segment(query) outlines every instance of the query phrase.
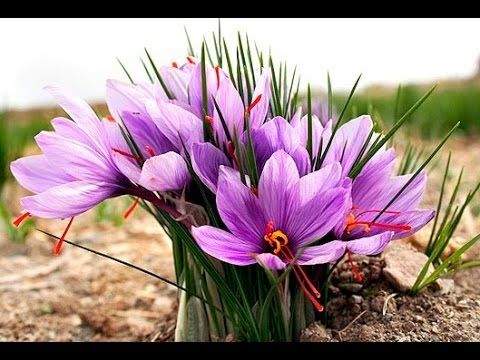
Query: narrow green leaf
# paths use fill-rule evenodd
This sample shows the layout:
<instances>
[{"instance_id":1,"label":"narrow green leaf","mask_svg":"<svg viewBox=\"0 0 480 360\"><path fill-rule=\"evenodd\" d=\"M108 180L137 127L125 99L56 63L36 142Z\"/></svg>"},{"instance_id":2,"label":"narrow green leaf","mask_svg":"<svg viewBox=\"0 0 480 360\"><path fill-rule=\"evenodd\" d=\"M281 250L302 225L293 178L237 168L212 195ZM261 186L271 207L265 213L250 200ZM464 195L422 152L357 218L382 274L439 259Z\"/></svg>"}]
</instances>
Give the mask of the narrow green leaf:
<instances>
[{"instance_id":1,"label":"narrow green leaf","mask_svg":"<svg viewBox=\"0 0 480 360\"><path fill-rule=\"evenodd\" d=\"M145 51L149 61L153 69L155 74L161 85L164 91L169 99L175 99L175 98L168 88L162 77L155 64L149 53L145 47L144 49Z\"/></svg>"},{"instance_id":2,"label":"narrow green leaf","mask_svg":"<svg viewBox=\"0 0 480 360\"><path fill-rule=\"evenodd\" d=\"M194 57L196 57L191 41L187 30L185 26L184 27L185 33L187 38L188 46L188 55Z\"/></svg>"},{"instance_id":3,"label":"narrow green leaf","mask_svg":"<svg viewBox=\"0 0 480 360\"><path fill-rule=\"evenodd\" d=\"M408 187L420 173L427 165L443 146L453 133L459 125L460 123L459 121L447 134L441 141L430 155L399 191L397 193L387 204L382 211L381 210L371 222L375 222L398 198Z\"/></svg>"},{"instance_id":4,"label":"narrow green leaf","mask_svg":"<svg viewBox=\"0 0 480 360\"><path fill-rule=\"evenodd\" d=\"M154 81L153 78L148 69L143 59L140 56L140 60L143 67L151 83L155 82Z\"/></svg>"},{"instance_id":5,"label":"narrow green leaf","mask_svg":"<svg viewBox=\"0 0 480 360\"><path fill-rule=\"evenodd\" d=\"M313 131L312 114L311 93L310 83L309 85L308 83L307 92L307 144L307 150L310 156L311 161L313 158L312 141L313 143Z\"/></svg>"},{"instance_id":6,"label":"narrow green leaf","mask_svg":"<svg viewBox=\"0 0 480 360\"><path fill-rule=\"evenodd\" d=\"M328 109L328 120L330 120L332 118L333 114L333 95L332 91L331 80L329 72L327 72L327 89Z\"/></svg>"},{"instance_id":7,"label":"narrow green leaf","mask_svg":"<svg viewBox=\"0 0 480 360\"><path fill-rule=\"evenodd\" d=\"M390 130L376 145L371 147L364 159L361 160L358 164L354 166L349 175L353 179L357 176L363 167L378 150L388 141L409 118L423 103L431 94L435 90L436 86L435 84L427 93L423 96L398 120Z\"/></svg>"},{"instance_id":8,"label":"narrow green leaf","mask_svg":"<svg viewBox=\"0 0 480 360\"><path fill-rule=\"evenodd\" d=\"M133 85L134 83L134 82L132 78L127 70L123 64L120 60L121 59L117 58L117 61L120 65L127 76L129 80Z\"/></svg>"}]
</instances>

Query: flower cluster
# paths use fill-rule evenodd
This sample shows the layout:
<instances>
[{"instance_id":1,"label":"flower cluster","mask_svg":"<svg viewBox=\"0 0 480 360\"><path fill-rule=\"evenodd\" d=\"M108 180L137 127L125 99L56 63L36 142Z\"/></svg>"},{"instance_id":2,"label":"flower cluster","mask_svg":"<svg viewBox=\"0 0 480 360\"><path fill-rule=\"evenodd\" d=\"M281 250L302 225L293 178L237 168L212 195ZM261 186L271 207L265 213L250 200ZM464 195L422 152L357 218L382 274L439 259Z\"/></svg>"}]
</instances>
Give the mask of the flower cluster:
<instances>
[{"instance_id":1,"label":"flower cluster","mask_svg":"<svg viewBox=\"0 0 480 360\"><path fill-rule=\"evenodd\" d=\"M21 158L11 164L12 172L19 183L34 194L20 199L24 212L15 222L17 226L27 216L55 219L71 219L55 250L57 255L73 218L107 199L121 195L131 195L136 199L125 215L129 215L140 200L153 204L163 214L176 220L187 229L202 251L212 257L235 266L258 265L278 274L290 268L303 294L318 311L322 311L319 291L307 274L306 266L335 262L347 253L373 255L381 253L391 240L408 236L420 229L434 217L434 211L417 209L427 183L425 174L393 176L396 157L394 149L383 147L364 163L355 177L352 171L383 136L375 131L371 116L363 115L338 126L322 111L321 119L314 114L302 114L301 108L288 112L292 116L274 116L271 71L265 68L248 91L219 66L210 67L190 56L184 64L159 67L159 81L129 83L113 80L107 81L106 100L110 114L100 119L86 103L58 87L50 86L46 88L72 119L60 117L52 120L53 131L43 131L34 138L43 154ZM191 214L192 207L209 210L203 220Z\"/></svg>"}]
</instances>

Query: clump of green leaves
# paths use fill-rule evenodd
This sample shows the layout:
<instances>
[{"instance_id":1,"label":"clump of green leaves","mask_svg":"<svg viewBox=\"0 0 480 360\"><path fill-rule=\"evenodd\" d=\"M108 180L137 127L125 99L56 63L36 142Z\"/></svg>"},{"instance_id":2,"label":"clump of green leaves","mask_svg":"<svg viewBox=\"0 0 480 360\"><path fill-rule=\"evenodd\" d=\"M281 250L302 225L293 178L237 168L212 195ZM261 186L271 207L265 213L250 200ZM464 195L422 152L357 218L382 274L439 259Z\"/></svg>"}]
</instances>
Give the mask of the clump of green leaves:
<instances>
[{"instance_id":1,"label":"clump of green leaves","mask_svg":"<svg viewBox=\"0 0 480 360\"><path fill-rule=\"evenodd\" d=\"M449 155L444 173L437 206L437 214L435 218L429 241L425 249L425 253L429 258L419 274L412 290L412 294L417 294L439 278L451 275L460 270L480 265L480 259L470 260L463 260L462 255L480 239L480 234L471 239L453 253L443 260L441 256L448 245L458 226L466 209L480 188L480 182L472 191L471 189L463 201L456 205L458 195L461 184L463 168L457 179L456 184L449 199L446 208L442 210L446 182L449 174L451 159L451 153ZM435 267L434 272L427 276L428 270L431 264Z\"/></svg>"}]
</instances>

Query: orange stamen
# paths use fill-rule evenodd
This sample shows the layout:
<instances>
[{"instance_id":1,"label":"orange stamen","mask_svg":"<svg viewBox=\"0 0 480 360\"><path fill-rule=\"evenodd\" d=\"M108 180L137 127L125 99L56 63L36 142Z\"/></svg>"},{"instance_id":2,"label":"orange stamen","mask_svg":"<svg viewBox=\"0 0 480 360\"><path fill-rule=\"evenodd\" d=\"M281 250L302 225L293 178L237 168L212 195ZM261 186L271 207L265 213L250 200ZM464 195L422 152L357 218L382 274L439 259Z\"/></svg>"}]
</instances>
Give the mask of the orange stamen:
<instances>
[{"instance_id":1,"label":"orange stamen","mask_svg":"<svg viewBox=\"0 0 480 360\"><path fill-rule=\"evenodd\" d=\"M256 196L258 196L258 190L255 186L251 185L250 187L250 191Z\"/></svg>"},{"instance_id":2,"label":"orange stamen","mask_svg":"<svg viewBox=\"0 0 480 360\"><path fill-rule=\"evenodd\" d=\"M176 62L172 62L172 67L179 69L178 68L178 64Z\"/></svg>"},{"instance_id":3,"label":"orange stamen","mask_svg":"<svg viewBox=\"0 0 480 360\"><path fill-rule=\"evenodd\" d=\"M72 224L74 217L72 217L69 222L62 235L58 241L54 249L54 254L55 256L59 255L62 245L69 230Z\"/></svg>"},{"instance_id":4,"label":"orange stamen","mask_svg":"<svg viewBox=\"0 0 480 360\"><path fill-rule=\"evenodd\" d=\"M127 219L133 212L137 206L141 198L137 197L128 209L127 209L123 215L124 219Z\"/></svg>"},{"instance_id":5,"label":"orange stamen","mask_svg":"<svg viewBox=\"0 0 480 360\"><path fill-rule=\"evenodd\" d=\"M262 97L262 94L260 94L247 106L246 110L246 114L249 114L254 107L259 103Z\"/></svg>"},{"instance_id":6,"label":"orange stamen","mask_svg":"<svg viewBox=\"0 0 480 360\"><path fill-rule=\"evenodd\" d=\"M29 212L25 212L25 213L21 215L12 222L15 227L19 227L22 222L28 218L32 216L31 215Z\"/></svg>"}]
</instances>

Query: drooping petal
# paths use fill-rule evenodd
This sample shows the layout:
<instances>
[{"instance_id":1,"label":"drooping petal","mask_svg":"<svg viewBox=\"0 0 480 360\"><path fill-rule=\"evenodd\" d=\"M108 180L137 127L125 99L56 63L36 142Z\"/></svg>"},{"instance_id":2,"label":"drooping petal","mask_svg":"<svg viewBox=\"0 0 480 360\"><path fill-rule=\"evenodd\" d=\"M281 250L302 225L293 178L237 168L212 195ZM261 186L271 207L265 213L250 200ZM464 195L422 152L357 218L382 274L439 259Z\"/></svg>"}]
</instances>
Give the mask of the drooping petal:
<instances>
[{"instance_id":1,"label":"drooping petal","mask_svg":"<svg viewBox=\"0 0 480 360\"><path fill-rule=\"evenodd\" d=\"M45 218L67 218L76 216L92 208L106 199L115 196L119 194L119 189L105 184L94 184L83 181L74 181L72 182L56 186L36 195L25 197L21 199L21 204L23 208L34 216Z\"/></svg>"},{"instance_id":2,"label":"drooping petal","mask_svg":"<svg viewBox=\"0 0 480 360\"><path fill-rule=\"evenodd\" d=\"M286 230L288 224L291 220L293 214L297 211L299 200L298 188L299 174L296 165L291 156L282 150L277 150L270 158L265 165L259 181L258 190L258 198L264 213L268 221L273 221L274 225L277 229Z\"/></svg>"},{"instance_id":3,"label":"drooping petal","mask_svg":"<svg viewBox=\"0 0 480 360\"><path fill-rule=\"evenodd\" d=\"M218 259L231 264L243 266L253 264L256 262L255 257L262 249L257 244L243 240L226 231L210 226L203 226L199 227L192 227L191 232L201 249L210 255Z\"/></svg>"},{"instance_id":4,"label":"drooping petal","mask_svg":"<svg viewBox=\"0 0 480 360\"><path fill-rule=\"evenodd\" d=\"M286 267L286 263L282 261L279 257L273 254L269 253L264 253L257 255L255 258L258 263L262 266L270 270L282 270Z\"/></svg>"},{"instance_id":5,"label":"drooping petal","mask_svg":"<svg viewBox=\"0 0 480 360\"><path fill-rule=\"evenodd\" d=\"M35 193L39 193L47 190L50 188L75 180L75 178L50 163L44 155L34 155L15 160L10 165L11 172L19 183L28 190Z\"/></svg>"},{"instance_id":6,"label":"drooping petal","mask_svg":"<svg viewBox=\"0 0 480 360\"><path fill-rule=\"evenodd\" d=\"M257 244L261 248L266 243L263 239L265 232L266 225L269 220L265 218L259 203L258 199L250 189L241 182L240 177L234 176L227 166L220 166L220 173L219 177L216 197L217 207L220 215L227 228L239 239Z\"/></svg>"},{"instance_id":7,"label":"drooping petal","mask_svg":"<svg viewBox=\"0 0 480 360\"><path fill-rule=\"evenodd\" d=\"M363 237L359 238L360 239L345 241L344 243L346 244L347 250L355 254L364 255L375 255L381 253L392 239L394 233L390 231L386 231L376 235Z\"/></svg>"},{"instance_id":8,"label":"drooping petal","mask_svg":"<svg viewBox=\"0 0 480 360\"><path fill-rule=\"evenodd\" d=\"M323 264L333 262L339 259L344 253L346 249L345 242L337 240L335 240L321 245L311 246L305 248L300 250L302 252L297 262L301 265L308 265Z\"/></svg>"},{"instance_id":9,"label":"drooping petal","mask_svg":"<svg viewBox=\"0 0 480 360\"><path fill-rule=\"evenodd\" d=\"M301 144L297 134L290 124L283 117L276 117L261 126L261 128L252 131L252 139L254 146L258 169L262 170L266 162L275 151L279 150L283 150L292 157L296 164L300 175L304 175L310 171L310 157L307 151Z\"/></svg>"},{"instance_id":10,"label":"drooping petal","mask_svg":"<svg viewBox=\"0 0 480 360\"><path fill-rule=\"evenodd\" d=\"M264 122L268 113L271 95L270 82L270 72L268 69L264 69L260 77L257 82L256 87L252 95L252 102L260 96L261 96L259 101L251 110L249 116L250 125L251 129L256 129L260 127Z\"/></svg>"},{"instance_id":11,"label":"drooping petal","mask_svg":"<svg viewBox=\"0 0 480 360\"><path fill-rule=\"evenodd\" d=\"M173 152L169 152L161 155L154 156L146 160L142 168L139 184L149 190L154 191L167 192L165 191L181 190L192 179L184 159L177 153Z\"/></svg>"},{"instance_id":12,"label":"drooping petal","mask_svg":"<svg viewBox=\"0 0 480 360\"><path fill-rule=\"evenodd\" d=\"M290 215L291 219L286 230L290 238L292 250L320 239L333 229L335 225L342 220L346 212L351 206L350 189L346 188L338 187L323 192L319 192L309 201L303 204Z\"/></svg>"},{"instance_id":13,"label":"drooping petal","mask_svg":"<svg viewBox=\"0 0 480 360\"><path fill-rule=\"evenodd\" d=\"M219 169L221 165L229 166L230 162L224 153L219 149L210 143L195 143L192 147L192 166L195 172L203 183L214 193L216 193L219 174Z\"/></svg>"}]
</instances>

